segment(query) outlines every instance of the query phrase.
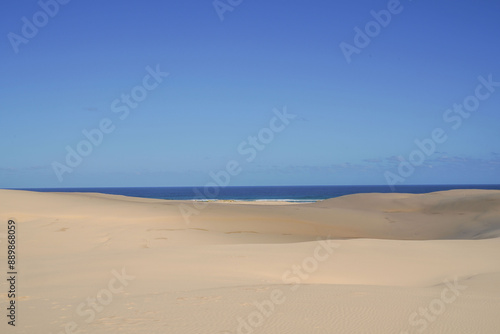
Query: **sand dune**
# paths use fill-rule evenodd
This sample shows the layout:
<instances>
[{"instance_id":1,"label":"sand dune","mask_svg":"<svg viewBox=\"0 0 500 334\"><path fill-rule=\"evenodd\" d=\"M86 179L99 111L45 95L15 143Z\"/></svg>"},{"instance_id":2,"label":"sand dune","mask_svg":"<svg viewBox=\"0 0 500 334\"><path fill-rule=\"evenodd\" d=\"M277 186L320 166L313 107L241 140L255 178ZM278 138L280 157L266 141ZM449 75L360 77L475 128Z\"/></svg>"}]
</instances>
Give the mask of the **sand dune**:
<instances>
[{"instance_id":1,"label":"sand dune","mask_svg":"<svg viewBox=\"0 0 500 334\"><path fill-rule=\"evenodd\" d=\"M2 271L6 274L6 226L9 219L16 220L18 244L18 287L16 328L9 327L5 318L0 326L2 333L333 333L500 333L500 262L497 256L500 250L500 191L458 190L419 195L405 194L358 194L307 204L278 205L271 203L197 203L196 213L186 220L182 213L196 203L97 194L41 193L22 191L0 190L0 228ZM4 279L0 285L1 304L6 306L8 285Z\"/></svg>"}]
</instances>

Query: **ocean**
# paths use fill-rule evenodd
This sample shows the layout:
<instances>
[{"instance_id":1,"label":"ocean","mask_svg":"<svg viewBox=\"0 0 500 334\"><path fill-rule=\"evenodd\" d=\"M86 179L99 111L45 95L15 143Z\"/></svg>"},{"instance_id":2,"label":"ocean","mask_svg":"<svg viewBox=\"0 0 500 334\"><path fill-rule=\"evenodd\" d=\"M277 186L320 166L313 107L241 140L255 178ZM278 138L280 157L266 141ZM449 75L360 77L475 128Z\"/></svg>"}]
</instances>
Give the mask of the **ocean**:
<instances>
[{"instance_id":1,"label":"ocean","mask_svg":"<svg viewBox=\"0 0 500 334\"><path fill-rule=\"evenodd\" d=\"M388 185L372 185L368 186L239 186L211 188L197 187L144 187L90 188L53 188L19 189L44 192L91 192L147 198L178 200L225 200L248 201L277 201L300 202L312 202L357 193L411 193L415 194L457 189L491 189L500 190L500 185L400 185L394 187L394 192Z\"/></svg>"}]
</instances>

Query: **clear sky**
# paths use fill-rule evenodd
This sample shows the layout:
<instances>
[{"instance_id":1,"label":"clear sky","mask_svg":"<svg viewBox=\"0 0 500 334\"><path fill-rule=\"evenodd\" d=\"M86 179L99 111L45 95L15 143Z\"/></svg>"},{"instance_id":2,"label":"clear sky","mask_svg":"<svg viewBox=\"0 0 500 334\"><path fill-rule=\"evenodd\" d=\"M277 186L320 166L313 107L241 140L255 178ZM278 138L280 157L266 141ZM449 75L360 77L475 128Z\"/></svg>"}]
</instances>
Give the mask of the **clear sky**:
<instances>
[{"instance_id":1,"label":"clear sky","mask_svg":"<svg viewBox=\"0 0 500 334\"><path fill-rule=\"evenodd\" d=\"M210 0L158 1L87 1L24 0L3 2L0 17L0 74L0 188L139 186L180 186L203 185L212 180L210 174L226 170L229 161L238 163L229 185L276 185L433 184L500 183L500 2L488 0L441 1L415 0L388 1L346 0L221 0L215 4Z\"/></svg>"}]
</instances>

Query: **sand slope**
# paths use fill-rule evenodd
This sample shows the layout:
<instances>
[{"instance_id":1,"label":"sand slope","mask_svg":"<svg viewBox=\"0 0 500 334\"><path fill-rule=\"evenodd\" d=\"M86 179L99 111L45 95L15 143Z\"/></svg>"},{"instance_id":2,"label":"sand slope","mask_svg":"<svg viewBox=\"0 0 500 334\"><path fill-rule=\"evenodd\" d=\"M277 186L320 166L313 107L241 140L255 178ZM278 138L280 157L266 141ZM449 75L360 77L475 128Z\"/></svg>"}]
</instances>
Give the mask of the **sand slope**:
<instances>
[{"instance_id":1,"label":"sand slope","mask_svg":"<svg viewBox=\"0 0 500 334\"><path fill-rule=\"evenodd\" d=\"M6 229L8 218L17 221L19 289L17 327L7 326L5 318L0 325L1 333L312 333L500 333L500 259L500 191L458 190L420 195L400 194L363 194L346 196L311 204L274 205L267 203L250 205L239 203L198 203L196 211L187 221L181 213L193 209L193 202L168 201L96 194L40 193L0 189L0 231L2 272L6 273ZM1 280L0 293L3 306L7 301L7 281Z\"/></svg>"}]
</instances>

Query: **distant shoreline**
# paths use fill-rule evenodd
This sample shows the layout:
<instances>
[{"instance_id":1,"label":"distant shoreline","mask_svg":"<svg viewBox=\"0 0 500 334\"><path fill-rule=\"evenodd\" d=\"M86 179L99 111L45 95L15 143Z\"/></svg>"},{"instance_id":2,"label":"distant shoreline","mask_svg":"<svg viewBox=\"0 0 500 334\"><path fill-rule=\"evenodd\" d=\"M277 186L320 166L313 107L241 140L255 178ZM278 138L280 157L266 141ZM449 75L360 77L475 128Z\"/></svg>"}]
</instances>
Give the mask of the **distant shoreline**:
<instances>
[{"instance_id":1,"label":"distant shoreline","mask_svg":"<svg viewBox=\"0 0 500 334\"><path fill-rule=\"evenodd\" d=\"M299 203L312 203L326 199L361 193L402 193L419 194L450 190L465 189L500 190L500 185L469 184L465 185L404 185L396 186L393 192L388 185L322 186L231 186L206 189L202 187L93 187L83 188L79 187L69 188L19 188L11 190L24 190L40 192L83 193L96 193L134 197L171 200L196 201L221 201L252 202Z\"/></svg>"}]
</instances>

